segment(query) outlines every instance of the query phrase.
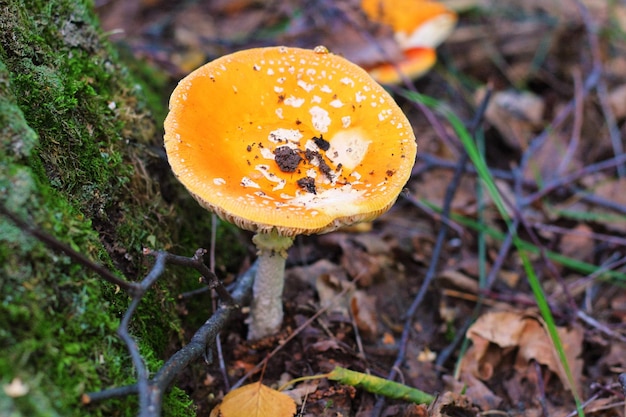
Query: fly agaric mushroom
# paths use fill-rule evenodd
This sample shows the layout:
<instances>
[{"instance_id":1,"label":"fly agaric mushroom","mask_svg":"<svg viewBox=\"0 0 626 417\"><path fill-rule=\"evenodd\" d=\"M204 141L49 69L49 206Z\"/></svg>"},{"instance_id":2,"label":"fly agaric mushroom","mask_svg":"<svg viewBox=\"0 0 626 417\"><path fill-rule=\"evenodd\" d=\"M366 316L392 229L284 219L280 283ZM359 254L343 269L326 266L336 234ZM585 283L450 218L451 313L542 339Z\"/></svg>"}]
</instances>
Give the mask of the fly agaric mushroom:
<instances>
[{"instance_id":1,"label":"fly agaric mushroom","mask_svg":"<svg viewBox=\"0 0 626 417\"><path fill-rule=\"evenodd\" d=\"M417 78L433 66L436 61L436 55L434 49L446 39L452 31L457 21L456 14L441 4L434 1L422 0L361 0L361 7L371 21L387 25L392 28L395 40L403 52L402 58L393 62L384 62L369 68L370 74L381 83L397 83L401 81L400 72L410 78Z\"/></svg>"},{"instance_id":2,"label":"fly agaric mushroom","mask_svg":"<svg viewBox=\"0 0 626 417\"><path fill-rule=\"evenodd\" d=\"M383 62L368 69L368 73L378 82L384 84L396 84L402 81L401 74L405 76L409 79L414 79L426 73L436 62L436 54L433 48L413 48L403 52L401 59L394 63L388 62Z\"/></svg>"},{"instance_id":3,"label":"fly agaric mushroom","mask_svg":"<svg viewBox=\"0 0 626 417\"><path fill-rule=\"evenodd\" d=\"M415 137L407 119L388 93L361 68L321 47L311 50L283 47L269 47L241 51L217 59L199 68L180 81L170 98L170 110L165 122L165 147L173 173L202 206L241 228L256 232L253 241L258 248L259 263L255 281L249 323L249 339L261 338L279 330L283 318L282 297L286 253L296 235L330 232L342 226L373 219L391 207L409 177L416 153Z\"/></svg>"}]
</instances>

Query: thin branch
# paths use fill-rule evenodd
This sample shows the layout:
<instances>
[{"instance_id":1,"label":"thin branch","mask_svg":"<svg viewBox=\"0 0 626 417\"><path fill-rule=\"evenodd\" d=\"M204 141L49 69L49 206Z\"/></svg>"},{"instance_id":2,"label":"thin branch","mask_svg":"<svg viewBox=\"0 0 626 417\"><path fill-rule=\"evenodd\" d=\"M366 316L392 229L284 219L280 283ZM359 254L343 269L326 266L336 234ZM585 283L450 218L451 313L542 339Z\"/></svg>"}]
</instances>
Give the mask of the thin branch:
<instances>
[{"instance_id":1,"label":"thin branch","mask_svg":"<svg viewBox=\"0 0 626 417\"><path fill-rule=\"evenodd\" d=\"M602 78L599 78L596 88L601 109L604 115L607 125L615 156L622 155L624 151L618 127L608 99L606 83ZM603 63L602 50L598 36L598 28L592 18L586 5L582 1L578 0L575 2L578 9L585 27L588 40L593 61L593 66L602 70ZM618 177L623 178L626 174L626 166L618 164L617 169Z\"/></svg>"},{"instance_id":2,"label":"thin branch","mask_svg":"<svg viewBox=\"0 0 626 417\"><path fill-rule=\"evenodd\" d=\"M420 152L418 160L412 172L412 177L434 168L440 168L454 170L458 164L459 161L455 162L447 160L426 152ZM491 168L490 171L493 177L499 179L511 182L516 178L511 172L495 168ZM466 173L475 176L477 175L477 169L472 165L468 164L465 168ZM533 181L524 179L522 184L526 187L531 187L536 189L536 183Z\"/></svg>"},{"instance_id":3,"label":"thin branch","mask_svg":"<svg viewBox=\"0 0 626 417\"><path fill-rule=\"evenodd\" d=\"M626 337L617 332L614 331L605 325L601 323L581 310L577 310L577 317L588 325L596 329L605 335L609 337L620 341L626 344Z\"/></svg>"},{"instance_id":4,"label":"thin branch","mask_svg":"<svg viewBox=\"0 0 626 417\"><path fill-rule=\"evenodd\" d=\"M138 394L140 401L140 417L157 417L161 415L163 395L168 389L175 378L191 363L204 355L207 350L213 348L216 336L232 318L237 306L247 303L251 294L252 285L256 271L256 263L236 281L232 294L233 303L223 303L203 325L196 331L189 344L179 350L160 368L152 379L147 379L147 372L141 358L136 356L130 348L135 342L128 334L124 336L138 371L138 383L123 387L118 387L102 391L84 394L82 398L83 404L131 395ZM161 275L164 264L174 258L180 262L182 257L177 257L164 252L158 252L155 266L144 280L152 280L152 275ZM123 326L126 328L134 310L131 305L123 321ZM193 258L186 258L193 263Z\"/></svg>"},{"instance_id":5,"label":"thin branch","mask_svg":"<svg viewBox=\"0 0 626 417\"><path fill-rule=\"evenodd\" d=\"M185 257L171 254L166 252L162 252L165 254L167 263L194 268L196 270L201 274L205 283L211 289L215 289L222 301L230 305L236 305L235 301L225 288L214 272L209 269L203 261L203 257L206 253L206 249L198 249L192 258ZM156 252L146 248L143 253L153 256L158 256L160 252Z\"/></svg>"},{"instance_id":6,"label":"thin branch","mask_svg":"<svg viewBox=\"0 0 626 417\"><path fill-rule=\"evenodd\" d=\"M526 171L528 164L537 151L543 146L546 141L554 131L555 129L559 128L576 108L576 97L565 105L553 119L551 123L537 136L531 140L530 145L523 154L519 166L513 171L517 171L514 189L517 194L521 196L521 191L524 175L521 174ZM591 90L596 87L600 79L602 72L602 67L595 61L591 72L585 79L579 99L584 100Z\"/></svg>"},{"instance_id":7,"label":"thin branch","mask_svg":"<svg viewBox=\"0 0 626 417\"><path fill-rule=\"evenodd\" d=\"M350 289L350 286L346 286L332 298L330 303L324 307L318 310L309 318L305 321L297 328L277 346L262 360L251 369L232 386L233 390L243 385L243 383L260 370L265 368L270 359L276 355L281 350L292 340L305 329L309 326L323 314L333 305L335 301L340 299L346 295ZM357 277L355 281L359 278Z\"/></svg>"},{"instance_id":8,"label":"thin branch","mask_svg":"<svg viewBox=\"0 0 626 417\"><path fill-rule=\"evenodd\" d=\"M190 363L204 354L208 347L212 347L216 336L223 328L228 321L232 318L232 314L235 310L234 305L244 305L248 301L257 266L256 261L251 268L237 280L236 286L232 293L235 304L228 306L221 306L205 323L194 335L189 344L184 347L170 358L157 373L153 379L153 384L163 388L168 386L179 372Z\"/></svg>"},{"instance_id":9,"label":"thin branch","mask_svg":"<svg viewBox=\"0 0 626 417\"><path fill-rule=\"evenodd\" d=\"M447 224L445 225L456 232L455 233L460 237L463 233L463 227L452 220L448 217L446 217L432 209L425 204L421 202L414 196L410 192L406 192L401 194L402 197L408 201L414 206L420 209L437 221Z\"/></svg>"},{"instance_id":10,"label":"thin branch","mask_svg":"<svg viewBox=\"0 0 626 417\"><path fill-rule=\"evenodd\" d=\"M580 143L582 126L583 126L584 114L583 116L584 107L583 94L581 86L582 82L580 73L576 68L573 72L574 87L575 95L575 105L573 129L570 142L565 154L562 158L556 171L556 175L562 175L568 168Z\"/></svg>"},{"instance_id":11,"label":"thin branch","mask_svg":"<svg viewBox=\"0 0 626 417\"><path fill-rule=\"evenodd\" d=\"M601 171L612 168L615 168L626 163L626 154L621 154L607 160L602 161L589 165L569 174L548 182L542 189L534 193L523 198L521 202L523 206L529 205L557 189L569 185L582 178Z\"/></svg>"},{"instance_id":12,"label":"thin branch","mask_svg":"<svg viewBox=\"0 0 626 417\"><path fill-rule=\"evenodd\" d=\"M582 200L590 204L610 210L623 214L626 214L626 205L620 203L594 194L589 193L583 190L576 190L576 196Z\"/></svg>"},{"instance_id":13,"label":"thin branch","mask_svg":"<svg viewBox=\"0 0 626 417\"><path fill-rule=\"evenodd\" d=\"M613 245L620 246L626 246L626 238L600 233L581 231L574 229L561 227L543 223L533 223L532 227L538 230L546 231L559 234L578 236L596 240L606 242Z\"/></svg>"},{"instance_id":14,"label":"thin branch","mask_svg":"<svg viewBox=\"0 0 626 417\"><path fill-rule=\"evenodd\" d=\"M608 94L606 84L604 80L600 80L596 90L598 94L600 105L606 121L609 134L614 153L616 156L624 154L624 149L619 128L609 102ZM618 177L622 178L626 177L626 164L621 164L616 166Z\"/></svg>"},{"instance_id":15,"label":"thin branch","mask_svg":"<svg viewBox=\"0 0 626 417\"><path fill-rule=\"evenodd\" d=\"M391 370L387 376L387 379L394 380L401 366L405 359L406 351L412 328L415 315L425 296L435 276L441 256L448 230L447 223L442 222L433 250L430 264L420 289L405 314L405 323L399 344L399 350ZM450 212L454 196L459 187L461 179L465 171L465 167L469 159L467 152L463 152L459 160L452 179L448 185L444 198L442 213L442 218L448 219L450 216ZM488 90L469 128L470 134L473 135L481 122L491 96L491 90ZM379 416L385 401L383 396L377 402L371 415Z\"/></svg>"},{"instance_id":16,"label":"thin branch","mask_svg":"<svg viewBox=\"0 0 626 417\"><path fill-rule=\"evenodd\" d=\"M232 317L235 310L249 297L256 270L256 264L247 271L237 282L232 297L217 277L204 263L202 259L207 250L198 249L193 257L189 258L171 254L163 251L144 250L144 254L156 257L155 263L147 275L139 283L129 282L116 276L102 265L97 264L54 237L21 219L0 203L0 213L14 223L24 232L32 235L53 250L64 254L77 263L99 274L103 279L124 289L132 298L131 302L122 319L117 334L125 344L130 355L137 375L137 383L130 386L115 388L98 392L82 394L82 403L86 404L111 398L137 394L139 398L139 417L160 417L163 396L176 376L190 363L214 346L217 335ZM206 284L217 292L221 301L220 306L192 338L191 342L172 356L156 374L152 380L149 379L149 373L134 337L129 332L130 323L144 295L163 274L167 263L177 265L191 267L201 273Z\"/></svg>"},{"instance_id":17,"label":"thin branch","mask_svg":"<svg viewBox=\"0 0 626 417\"><path fill-rule=\"evenodd\" d=\"M34 224L21 219L16 215L10 211L0 201L0 213L11 221L23 231L31 235L39 240L53 250L66 255L73 261L94 272L101 276L105 280L119 287L132 295L138 290L138 286L115 275L108 269L102 265L91 260L85 256L46 232L37 228Z\"/></svg>"}]
</instances>

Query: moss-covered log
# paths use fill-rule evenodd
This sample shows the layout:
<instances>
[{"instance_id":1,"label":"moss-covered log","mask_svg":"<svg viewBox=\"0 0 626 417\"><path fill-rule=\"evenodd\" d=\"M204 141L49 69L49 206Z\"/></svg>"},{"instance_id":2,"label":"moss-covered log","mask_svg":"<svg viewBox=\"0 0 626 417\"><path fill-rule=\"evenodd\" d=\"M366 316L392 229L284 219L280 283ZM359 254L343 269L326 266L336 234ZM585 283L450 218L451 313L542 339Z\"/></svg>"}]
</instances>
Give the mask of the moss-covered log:
<instances>
[{"instance_id":1,"label":"moss-covered log","mask_svg":"<svg viewBox=\"0 0 626 417\"><path fill-rule=\"evenodd\" d=\"M134 279L146 270L141 251L143 245L169 250L184 238L198 246L207 244L208 227L189 227L161 195L161 186L171 180L166 162L158 153L161 137L140 85L135 82L103 35L89 3L69 0L0 0L0 204L15 214L119 274ZM133 415L138 403L132 398L84 407L80 403L81 393L134 382L134 372L128 354L114 333L129 299L95 274L51 250L0 215L0 386L0 415L24 416L113 415ZM175 311L174 296L184 277L169 274L143 302L133 329L150 370L156 370L173 342L182 342L180 323ZM184 392L174 389L164 405L164 415L194 415L193 408Z\"/></svg>"}]
</instances>

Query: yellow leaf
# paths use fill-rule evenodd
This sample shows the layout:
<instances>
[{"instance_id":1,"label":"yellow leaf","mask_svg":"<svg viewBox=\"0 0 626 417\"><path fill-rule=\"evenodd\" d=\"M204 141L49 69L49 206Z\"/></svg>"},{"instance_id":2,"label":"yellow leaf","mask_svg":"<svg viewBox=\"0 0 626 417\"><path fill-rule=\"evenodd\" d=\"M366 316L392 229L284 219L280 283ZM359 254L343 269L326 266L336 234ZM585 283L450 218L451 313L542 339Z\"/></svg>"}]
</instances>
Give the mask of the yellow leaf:
<instances>
[{"instance_id":1,"label":"yellow leaf","mask_svg":"<svg viewBox=\"0 0 626 417\"><path fill-rule=\"evenodd\" d=\"M292 417L296 412L296 404L288 395L272 389L258 382L241 387L230 392L224 397L221 404L214 408L209 417Z\"/></svg>"}]
</instances>

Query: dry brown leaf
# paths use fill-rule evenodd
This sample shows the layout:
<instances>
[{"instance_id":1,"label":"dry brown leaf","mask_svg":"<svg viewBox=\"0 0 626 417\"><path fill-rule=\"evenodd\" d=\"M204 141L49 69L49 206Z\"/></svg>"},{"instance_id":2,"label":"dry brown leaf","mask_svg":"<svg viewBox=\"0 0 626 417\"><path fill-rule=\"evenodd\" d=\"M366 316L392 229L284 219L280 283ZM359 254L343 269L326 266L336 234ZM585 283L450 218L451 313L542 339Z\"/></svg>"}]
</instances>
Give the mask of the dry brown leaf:
<instances>
[{"instance_id":1,"label":"dry brown leaf","mask_svg":"<svg viewBox=\"0 0 626 417\"><path fill-rule=\"evenodd\" d=\"M623 407L624 402L622 397L621 399L619 395L613 395L606 398L597 398L592 400L585 404L585 411L586 415L619 415L618 413L614 414L606 413L608 414L598 414L603 411L612 410L618 410Z\"/></svg>"},{"instance_id":2,"label":"dry brown leaf","mask_svg":"<svg viewBox=\"0 0 626 417\"><path fill-rule=\"evenodd\" d=\"M341 265L351 277L358 279L357 284L362 287L368 287L372 285L376 278L380 276L383 267L387 261L386 257L372 255L357 247L354 247L348 251L344 250L343 256L341 258Z\"/></svg>"},{"instance_id":3,"label":"dry brown leaf","mask_svg":"<svg viewBox=\"0 0 626 417\"><path fill-rule=\"evenodd\" d=\"M622 323L626 323L626 294L617 293L611 300L610 304L611 308L610 309L612 317L618 320Z\"/></svg>"},{"instance_id":4,"label":"dry brown leaf","mask_svg":"<svg viewBox=\"0 0 626 417\"><path fill-rule=\"evenodd\" d=\"M317 389L319 384L319 380L311 380L313 381L308 381L298 385L298 386L289 390L284 391L284 394L287 395L294 400L297 405L301 405L308 395L313 394Z\"/></svg>"},{"instance_id":5,"label":"dry brown leaf","mask_svg":"<svg viewBox=\"0 0 626 417\"><path fill-rule=\"evenodd\" d=\"M576 156L570 160L567 166L564 166L562 172L560 169L560 164L564 157L567 153L570 139L566 134L555 132L543 145L528 164L527 168L524 172L524 177L531 181L546 182L554 180L560 175L574 171L582 167L582 161Z\"/></svg>"},{"instance_id":6,"label":"dry brown leaf","mask_svg":"<svg viewBox=\"0 0 626 417\"><path fill-rule=\"evenodd\" d=\"M539 127L542 121L545 104L542 98L529 92L510 91L501 91L494 93L488 104L485 114L487 121L495 127L500 133L504 141L510 146L516 149L525 149L530 139L534 134L535 129ZM476 102L479 103L483 100L485 94L485 90L479 90L476 95Z\"/></svg>"},{"instance_id":7,"label":"dry brown leaf","mask_svg":"<svg viewBox=\"0 0 626 417\"><path fill-rule=\"evenodd\" d=\"M428 408L429 413L428 415L433 417L458 416L478 415L479 411L474 405L470 399L470 397L450 392L446 392L438 397Z\"/></svg>"},{"instance_id":8,"label":"dry brown leaf","mask_svg":"<svg viewBox=\"0 0 626 417\"><path fill-rule=\"evenodd\" d=\"M515 288L518 284L521 278L520 272L516 271L511 271L502 269L498 274L498 280L506 285L510 288Z\"/></svg>"},{"instance_id":9,"label":"dry brown leaf","mask_svg":"<svg viewBox=\"0 0 626 417\"><path fill-rule=\"evenodd\" d=\"M456 270L449 269L443 271L438 275L437 280L442 287L447 288L454 288L466 292L470 294L477 294L479 289L477 280L461 272Z\"/></svg>"},{"instance_id":10,"label":"dry brown leaf","mask_svg":"<svg viewBox=\"0 0 626 417\"><path fill-rule=\"evenodd\" d=\"M285 394L270 388L258 382L241 387L230 392L224 397L221 404L214 408L209 417L292 417L296 412L296 405L292 398Z\"/></svg>"},{"instance_id":11,"label":"dry brown leaf","mask_svg":"<svg viewBox=\"0 0 626 417\"><path fill-rule=\"evenodd\" d=\"M345 277L345 274L339 265L337 265L326 259L321 259L312 264L300 267L292 267L287 270L287 280L298 280L309 285L314 286L321 275L328 274L337 275L341 274ZM342 280L346 278L342 277Z\"/></svg>"},{"instance_id":12,"label":"dry brown leaf","mask_svg":"<svg viewBox=\"0 0 626 417\"><path fill-rule=\"evenodd\" d=\"M443 379L446 385L447 391L456 392L463 392L467 397L472 399L472 402L483 410L489 410L496 409L502 404L503 399L490 390L485 384L469 372L463 372L460 376L460 380L456 380L450 375L443 375Z\"/></svg>"},{"instance_id":13,"label":"dry brown leaf","mask_svg":"<svg viewBox=\"0 0 626 417\"><path fill-rule=\"evenodd\" d=\"M623 84L612 89L609 93L609 103L613 112L614 116L618 119L622 119L626 117L626 84Z\"/></svg>"},{"instance_id":14,"label":"dry brown leaf","mask_svg":"<svg viewBox=\"0 0 626 417\"><path fill-rule=\"evenodd\" d=\"M549 335L539 319L525 313L504 311L487 313L479 318L467 332L467 336L472 340L473 344L464 357L461 365L462 371L468 372L484 380L489 380L500 366L502 359L516 348L515 368L522 373L532 360L546 366L559 377L565 387L569 386L567 377L562 367ZM579 328L565 329L567 328L557 328L575 383L579 383L581 377L583 364L580 358L583 334Z\"/></svg>"},{"instance_id":15,"label":"dry brown leaf","mask_svg":"<svg viewBox=\"0 0 626 417\"><path fill-rule=\"evenodd\" d=\"M626 206L626 193L623 191L626 190L626 178L621 178L604 182L597 186L594 191L597 196L608 200L618 205ZM608 210L604 210L599 208L595 208L591 211L599 213L606 213L612 215L611 219L604 222L607 228L619 232L626 233L626 216L618 216L616 212ZM597 221L603 222L601 218Z\"/></svg>"},{"instance_id":16,"label":"dry brown leaf","mask_svg":"<svg viewBox=\"0 0 626 417\"><path fill-rule=\"evenodd\" d=\"M478 360L485 355L489 343L493 343L502 348L513 347L517 346L525 326L524 317L518 312L501 311L488 313L482 316L468 329L467 333L468 337L474 342L475 350L475 356Z\"/></svg>"},{"instance_id":17,"label":"dry brown leaf","mask_svg":"<svg viewBox=\"0 0 626 417\"><path fill-rule=\"evenodd\" d=\"M355 291L355 287L353 283L347 280L343 274L328 273L319 275L316 281L315 286L320 302L320 306L327 309L328 314L337 314L345 319L349 319L350 303L351 294ZM341 297L342 292L344 293Z\"/></svg>"},{"instance_id":18,"label":"dry brown leaf","mask_svg":"<svg viewBox=\"0 0 626 417\"><path fill-rule=\"evenodd\" d=\"M582 223L573 228L571 233L563 234L560 245L560 254L582 261L589 261L594 251L594 241L591 236L593 232L590 226Z\"/></svg>"},{"instance_id":19,"label":"dry brown leaf","mask_svg":"<svg viewBox=\"0 0 626 417\"><path fill-rule=\"evenodd\" d=\"M339 244L342 249L343 253L341 260L341 264L350 276L358 279L357 284L361 287L366 287L371 286L374 282L382 273L385 267L390 264L390 256L391 250L389 244L376 235L370 234L357 234L353 236L347 234L345 239L340 239Z\"/></svg>"},{"instance_id":20,"label":"dry brown leaf","mask_svg":"<svg viewBox=\"0 0 626 417\"><path fill-rule=\"evenodd\" d=\"M561 24L568 24L579 23L581 18L578 6L575 0L546 1L544 0L511 0L504 2L493 0L476 0L475 5L489 10L493 10L498 7L503 8L520 9L527 13L544 13L548 15L557 16L561 19ZM600 25L608 23L609 13L611 3L604 0L583 0L579 2L584 5L595 24Z\"/></svg>"},{"instance_id":21,"label":"dry brown leaf","mask_svg":"<svg viewBox=\"0 0 626 417\"><path fill-rule=\"evenodd\" d=\"M626 367L626 343L614 340L610 344L609 352L601 358L600 362L600 366L603 366L615 373L622 372Z\"/></svg>"},{"instance_id":22,"label":"dry brown leaf","mask_svg":"<svg viewBox=\"0 0 626 417\"><path fill-rule=\"evenodd\" d=\"M341 262L341 266L349 276L356 279L356 282L359 287L367 287L373 284L376 279L382 277L385 269L391 264L391 249L390 244L381 238L373 234L367 233L333 233L320 237L319 242L324 246L337 247L341 248L342 253Z\"/></svg>"},{"instance_id":23,"label":"dry brown leaf","mask_svg":"<svg viewBox=\"0 0 626 417\"><path fill-rule=\"evenodd\" d=\"M449 170L439 169L433 169L423 173L420 177L420 181L412 183L414 193L438 206L442 206L445 198L446 189L453 176L453 172ZM453 200L451 208L455 213L470 216L475 216L477 207L476 190L476 183L474 179L466 176L462 178Z\"/></svg>"},{"instance_id":24,"label":"dry brown leaf","mask_svg":"<svg viewBox=\"0 0 626 417\"><path fill-rule=\"evenodd\" d=\"M378 333L378 323L376 307L376 297L368 295L363 291L358 290L354 292L350 302L351 311L357 326L359 330L364 337L375 337Z\"/></svg>"}]
</instances>

